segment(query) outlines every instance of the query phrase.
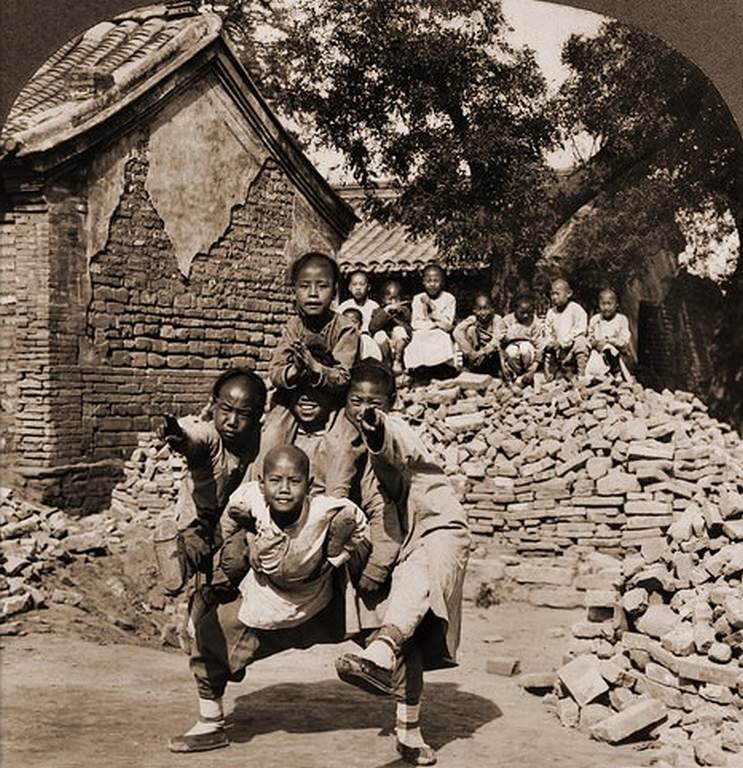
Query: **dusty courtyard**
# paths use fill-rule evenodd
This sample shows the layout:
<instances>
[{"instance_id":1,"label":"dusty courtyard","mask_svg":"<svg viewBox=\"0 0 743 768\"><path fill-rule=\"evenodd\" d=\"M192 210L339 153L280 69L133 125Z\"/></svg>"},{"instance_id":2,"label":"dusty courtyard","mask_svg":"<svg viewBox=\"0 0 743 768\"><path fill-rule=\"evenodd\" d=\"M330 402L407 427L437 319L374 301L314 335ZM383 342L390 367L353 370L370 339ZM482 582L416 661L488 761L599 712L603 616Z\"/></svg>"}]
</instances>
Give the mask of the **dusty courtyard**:
<instances>
[{"instance_id":1,"label":"dusty courtyard","mask_svg":"<svg viewBox=\"0 0 743 768\"><path fill-rule=\"evenodd\" d=\"M394 704L360 693L337 680L331 663L339 647L319 647L306 652L289 652L254 665L243 683L229 687L226 702L229 715L231 747L204 755L171 755L167 750L167 738L189 726L195 717L195 699L185 659L180 653L124 644L101 644L81 638L70 624L64 633L37 633L30 622L28 635L4 639L2 651L2 768L100 768L166 768L186 766L285 768L386 768L405 764L396 759L393 736ZM521 690L514 679L484 673L486 657L497 655L518 655L524 671L544 670L559 664L567 637L549 637L547 629L570 626L583 612L539 608L508 602L486 609L467 606L460 668L428 674L423 717L424 734L439 751L439 765L454 768L481 766L547 766L577 768L633 766L647 763L649 755L631 746L615 748L590 740L587 735L561 727L555 716L545 711L540 699Z\"/></svg>"}]
</instances>

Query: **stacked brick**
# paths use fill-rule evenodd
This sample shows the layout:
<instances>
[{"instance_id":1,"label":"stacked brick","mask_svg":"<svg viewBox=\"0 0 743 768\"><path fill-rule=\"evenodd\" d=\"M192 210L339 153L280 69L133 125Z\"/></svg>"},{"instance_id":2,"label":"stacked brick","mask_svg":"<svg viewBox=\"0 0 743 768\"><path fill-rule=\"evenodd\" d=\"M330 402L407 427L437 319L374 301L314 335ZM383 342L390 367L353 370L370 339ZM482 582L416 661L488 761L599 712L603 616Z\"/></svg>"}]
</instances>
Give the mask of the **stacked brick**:
<instances>
[{"instance_id":1,"label":"stacked brick","mask_svg":"<svg viewBox=\"0 0 743 768\"><path fill-rule=\"evenodd\" d=\"M77 558L107 554L112 548L124 544L126 523L109 515L90 516L82 521L73 521L61 510L41 504L25 501L9 488L0 488L0 619L5 619L45 605L49 602L65 602L65 592L58 590L49 591L48 575L60 565L67 564Z\"/></svg>"},{"instance_id":2,"label":"stacked brick","mask_svg":"<svg viewBox=\"0 0 743 768\"><path fill-rule=\"evenodd\" d=\"M104 512L75 520L57 508L24 500L17 491L0 487L0 617L6 618L44 605L50 601L64 601L46 588L44 577L58 567L67 564L78 557L104 555L128 549L127 533L133 529L153 528L159 513L174 504L185 469L184 461L149 432L138 434L138 446L124 465L124 478L115 485L110 498L110 507Z\"/></svg>"},{"instance_id":3,"label":"stacked brick","mask_svg":"<svg viewBox=\"0 0 743 768\"><path fill-rule=\"evenodd\" d=\"M554 682L554 692L545 699L565 724L583 726L596 737L615 742L637 733L656 736L663 748L688 764L725 765L729 754L743 750L743 592L740 585L743 572L743 494L724 491L716 504L694 505L676 517L665 536L596 575L585 599L587 618L575 625L568 654L574 658L557 672L522 680L522 686L538 692L535 682Z\"/></svg>"},{"instance_id":4,"label":"stacked brick","mask_svg":"<svg viewBox=\"0 0 743 768\"><path fill-rule=\"evenodd\" d=\"M185 463L181 456L172 452L150 433L141 433L138 437L138 445L124 467L124 479L115 486L111 495L111 513L134 522L143 522L152 521L155 516L175 503L180 485L186 470Z\"/></svg>"},{"instance_id":5,"label":"stacked brick","mask_svg":"<svg viewBox=\"0 0 743 768\"><path fill-rule=\"evenodd\" d=\"M660 540L674 520L697 505L715 505L721 493L737 488L743 474L743 445L735 433L709 416L705 405L688 393L653 392L635 384L603 383L581 390L563 381L516 392L487 376L463 374L456 379L401 393L403 408L409 419L418 423L423 439L438 456L462 496L474 533L494 535L521 554L545 555L598 551L616 555L636 551L645 543Z\"/></svg>"}]
</instances>

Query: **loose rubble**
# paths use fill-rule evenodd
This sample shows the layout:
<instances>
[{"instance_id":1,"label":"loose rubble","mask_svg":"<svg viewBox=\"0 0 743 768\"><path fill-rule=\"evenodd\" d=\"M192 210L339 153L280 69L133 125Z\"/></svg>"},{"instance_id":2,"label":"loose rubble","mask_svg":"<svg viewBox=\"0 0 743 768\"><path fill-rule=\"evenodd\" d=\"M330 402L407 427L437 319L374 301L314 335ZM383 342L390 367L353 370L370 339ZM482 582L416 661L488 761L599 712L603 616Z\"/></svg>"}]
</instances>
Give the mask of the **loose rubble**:
<instances>
[{"instance_id":1,"label":"loose rubble","mask_svg":"<svg viewBox=\"0 0 743 768\"><path fill-rule=\"evenodd\" d=\"M502 554L494 560L481 543L473 552L469 570L481 587L508 581L508 596L551 607L585 607L585 619L573 625L562 668L519 674L519 659L495 656L485 661L487 672L513 677L524 690L539 695L562 723L612 743L634 738L653 738L659 747L658 759L674 765L721 765L743 746L743 445L738 435L709 416L702 402L687 393L654 392L633 384L605 383L580 389L564 381L517 391L487 376L464 374L454 379L400 392L399 407L444 467L467 510L473 532ZM26 502L7 489L0 489L0 606L6 634L16 632L18 616L36 607L58 604L84 609L84 598L69 584L51 578L59 568L126 551L135 530L149 537L158 515L174 501L184 470L182 461L148 434L143 434L105 513L74 521L56 509ZM150 583L146 611L160 615L162 641L176 644L175 608ZM114 622L125 632L134 624L124 615Z\"/></svg>"},{"instance_id":2,"label":"loose rubble","mask_svg":"<svg viewBox=\"0 0 743 768\"><path fill-rule=\"evenodd\" d=\"M10 621L34 609L65 605L91 613L96 606L105 608L107 596L113 602L120 601L119 613L105 616L112 624L131 632L142 629L134 619L143 611L150 617L143 635L157 634L167 645L177 645L178 614L183 606L164 599L156 584L153 556L149 550L152 529L160 511L173 503L184 471L183 461L149 433L141 433L137 448L125 465L125 478L113 490L110 508L103 513L73 519L60 509L24 500L12 489L0 487L0 621L4 622L4 634L15 634L23 629ZM86 589L82 573L75 574L79 584L66 575L74 565L93 563L104 556L116 555L126 576L124 580L112 578L95 589Z\"/></svg>"}]
</instances>

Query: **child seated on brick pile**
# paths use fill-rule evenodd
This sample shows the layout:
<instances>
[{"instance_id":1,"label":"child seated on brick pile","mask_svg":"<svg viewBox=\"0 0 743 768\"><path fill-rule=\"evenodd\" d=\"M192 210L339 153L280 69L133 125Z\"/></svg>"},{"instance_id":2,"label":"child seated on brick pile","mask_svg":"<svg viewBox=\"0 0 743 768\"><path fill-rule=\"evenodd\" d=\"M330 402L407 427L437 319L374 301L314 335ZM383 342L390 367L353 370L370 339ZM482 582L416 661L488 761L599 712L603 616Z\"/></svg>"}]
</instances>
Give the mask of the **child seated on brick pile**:
<instances>
[{"instance_id":1,"label":"child seated on brick pile","mask_svg":"<svg viewBox=\"0 0 743 768\"><path fill-rule=\"evenodd\" d=\"M395 382L391 373L374 361L362 361L354 367L346 405L346 416L356 427L368 451L372 466L387 496L396 502L401 516L404 539L398 561L392 573L391 586L380 630L363 652L345 654L336 660L336 668L340 678L371 693L396 696L397 702L397 747L404 760L416 765L433 765L436 761L434 750L423 740L419 727L420 701L423 685L423 671L454 665L460 634L464 576L469 553L470 539L465 513L444 474L413 429L400 416L389 413L395 399Z\"/></svg>"},{"instance_id":2,"label":"child seated on brick pile","mask_svg":"<svg viewBox=\"0 0 743 768\"><path fill-rule=\"evenodd\" d=\"M542 321L536 317L533 296L525 292L516 297L513 306L513 311L503 318L501 339L503 374L505 380L513 382L518 385L525 385L533 382L535 374L542 360L544 349L544 330Z\"/></svg>"},{"instance_id":3,"label":"child seated on brick pile","mask_svg":"<svg viewBox=\"0 0 743 768\"><path fill-rule=\"evenodd\" d=\"M276 389L264 425L261 441L261 454L257 463L260 469L267 451L274 447L292 443L296 430L296 421L291 410L292 393L300 385L309 384L326 392L333 400L334 410L341 407L350 376L350 370L357 357L359 346L359 334L354 324L347 318L333 311L331 305L337 289L338 269L334 260L326 255L311 251L298 259L291 268L291 279L294 287L297 315L290 318L269 365L269 378ZM337 486L334 478L328 478L328 492L333 494L336 487L343 487L352 468L343 469L340 461L337 465L344 475Z\"/></svg>"},{"instance_id":4,"label":"child seated on brick pile","mask_svg":"<svg viewBox=\"0 0 743 768\"><path fill-rule=\"evenodd\" d=\"M587 313L577 302L571 300L573 293L567 280L560 278L553 282L551 288L552 307L548 310L545 322L545 354L544 359L545 379L550 382L559 374L570 377L573 366L580 380L584 377L589 351L587 337Z\"/></svg>"},{"instance_id":5,"label":"child seated on brick pile","mask_svg":"<svg viewBox=\"0 0 743 768\"><path fill-rule=\"evenodd\" d=\"M185 457L189 469L180 488L174 515L172 510L161 520L155 534L156 554L166 592L174 596L180 592L194 573L210 574L212 555L220 545L220 518L229 497L242 481L250 464L255 460L259 448L260 424L266 402L266 388L260 377L251 370L235 368L222 373L213 384L210 408L212 420L167 417L157 433L172 449Z\"/></svg>"},{"instance_id":6,"label":"child seated on brick pile","mask_svg":"<svg viewBox=\"0 0 743 768\"><path fill-rule=\"evenodd\" d=\"M379 304L375 300L371 298L371 289L368 274L363 270L358 269L350 274L348 287L351 297L343 302L336 308L338 313L343 314L349 309L354 309L359 311L361 315L361 333L369 333L369 324L374 311L379 308Z\"/></svg>"},{"instance_id":7,"label":"child seated on brick pile","mask_svg":"<svg viewBox=\"0 0 743 768\"><path fill-rule=\"evenodd\" d=\"M402 289L398 281L390 280L384 283L381 290L382 306L373 312L369 326L369 331L382 353L382 359L392 370L395 375L399 375L404 372L403 359L404 350L413 335L410 323L411 313L409 302L402 299Z\"/></svg>"},{"instance_id":8,"label":"child seated on brick pile","mask_svg":"<svg viewBox=\"0 0 743 768\"><path fill-rule=\"evenodd\" d=\"M360 344L359 359L364 359L370 357L380 361L382 360L382 353L380 347L367 331L363 330L363 317L361 311L354 307L346 307L342 312L343 315L353 322L360 334Z\"/></svg>"},{"instance_id":9,"label":"child seated on brick pile","mask_svg":"<svg viewBox=\"0 0 743 768\"><path fill-rule=\"evenodd\" d=\"M495 312L490 295L484 292L475 294L471 315L457 324L453 332L454 341L458 344L463 354L465 367L474 372L490 374L495 376L500 375L501 367L499 348L503 331L502 324L502 318Z\"/></svg>"},{"instance_id":10,"label":"child seated on brick pile","mask_svg":"<svg viewBox=\"0 0 743 768\"><path fill-rule=\"evenodd\" d=\"M255 660L289 648L306 648L318 642L338 642L343 636L343 617L334 598L334 573L367 538L367 524L363 512L348 500L309 495L312 480L307 455L295 446L282 446L271 450L265 456L261 482L246 483L229 499L228 512L246 537L250 567L241 585L242 599L211 607L195 621L190 667L196 681L199 699L199 720L189 731L170 740L170 750L177 752L205 751L227 746L222 698L227 682L241 680L246 667Z\"/></svg>"},{"instance_id":11,"label":"child seated on brick pile","mask_svg":"<svg viewBox=\"0 0 743 768\"><path fill-rule=\"evenodd\" d=\"M592 317L589 324L588 337L591 350L585 372L588 377L602 378L609 376L620 377L628 382L632 378L627 365L630 352L631 335L627 317L618 311L618 299L616 293L610 288L604 288L599 295L599 313Z\"/></svg>"},{"instance_id":12,"label":"child seated on brick pile","mask_svg":"<svg viewBox=\"0 0 743 768\"><path fill-rule=\"evenodd\" d=\"M405 368L412 372L444 374L454 363L454 349L451 334L456 313L456 298L451 294L444 290L445 276L443 269L438 264L430 264L423 269L422 280L424 291L415 295L412 302L411 326L413 331L412 338L404 353Z\"/></svg>"}]
</instances>

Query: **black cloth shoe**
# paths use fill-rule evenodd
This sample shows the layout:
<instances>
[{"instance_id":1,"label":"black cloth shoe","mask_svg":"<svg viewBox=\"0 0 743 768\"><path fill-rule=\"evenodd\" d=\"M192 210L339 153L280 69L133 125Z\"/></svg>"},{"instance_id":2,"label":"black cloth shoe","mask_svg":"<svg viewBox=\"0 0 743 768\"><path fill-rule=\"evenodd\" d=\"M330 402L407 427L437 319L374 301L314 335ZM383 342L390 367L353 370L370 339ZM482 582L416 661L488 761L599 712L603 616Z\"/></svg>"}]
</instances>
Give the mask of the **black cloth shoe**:
<instances>
[{"instance_id":1,"label":"black cloth shoe","mask_svg":"<svg viewBox=\"0 0 743 768\"><path fill-rule=\"evenodd\" d=\"M375 695L388 696L393 693L392 678L392 672L378 665L371 661L352 653L346 653L339 657L335 662L337 674L341 680Z\"/></svg>"}]
</instances>

